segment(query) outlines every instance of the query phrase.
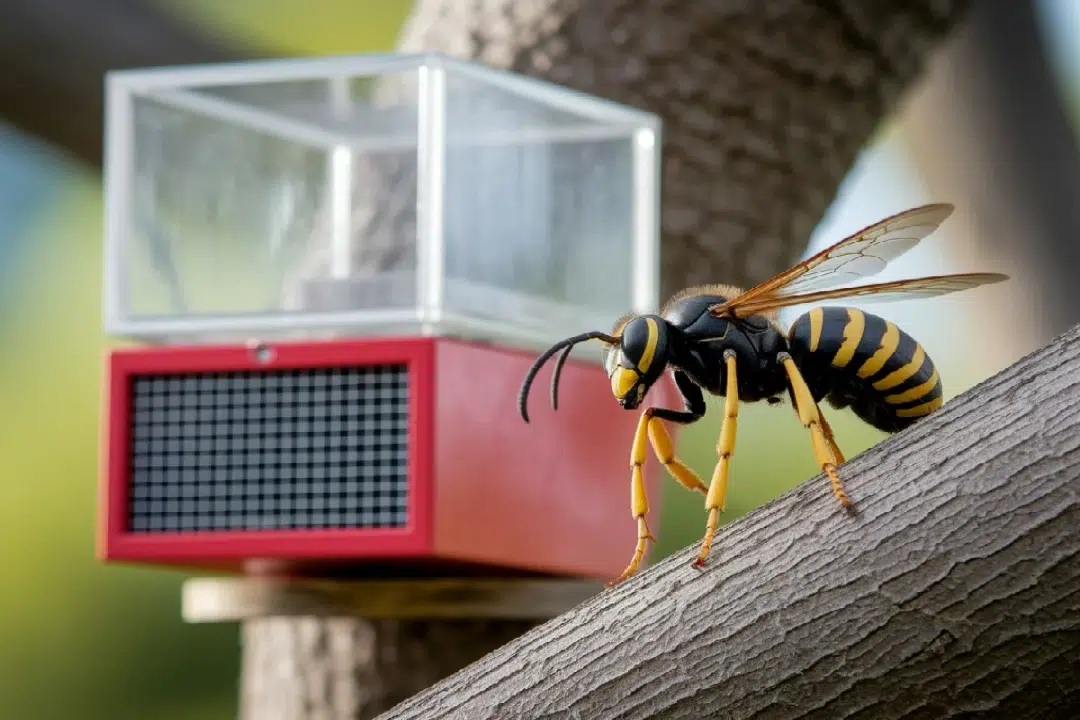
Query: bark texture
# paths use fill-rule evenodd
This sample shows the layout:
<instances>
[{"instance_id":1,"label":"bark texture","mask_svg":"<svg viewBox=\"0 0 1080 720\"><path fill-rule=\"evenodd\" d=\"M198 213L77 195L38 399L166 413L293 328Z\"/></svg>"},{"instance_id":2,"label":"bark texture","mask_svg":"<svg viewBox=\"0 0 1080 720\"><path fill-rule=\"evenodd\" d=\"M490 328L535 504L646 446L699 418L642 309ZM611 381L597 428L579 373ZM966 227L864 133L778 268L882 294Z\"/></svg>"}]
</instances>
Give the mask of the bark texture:
<instances>
[{"instance_id":1,"label":"bark texture","mask_svg":"<svg viewBox=\"0 0 1080 720\"><path fill-rule=\"evenodd\" d=\"M746 286L762 280L796 261L859 151L922 70L931 52L970 3L963 0L889 0L873 3L826 0L679 2L668 0L419 0L399 42L404 50L439 51L550 80L662 115L664 122L662 289L666 295L696 283L723 282Z\"/></svg>"},{"instance_id":2,"label":"bark texture","mask_svg":"<svg viewBox=\"0 0 1080 720\"><path fill-rule=\"evenodd\" d=\"M842 513L822 475L721 530L709 565L701 572L690 566L696 547L673 555L626 584L552 620L385 714L387 720L519 718L707 718L742 719L951 718L1066 719L1080 716L1080 404L1080 326L942 408L939 412L848 462L840 469L859 514Z\"/></svg>"}]
</instances>

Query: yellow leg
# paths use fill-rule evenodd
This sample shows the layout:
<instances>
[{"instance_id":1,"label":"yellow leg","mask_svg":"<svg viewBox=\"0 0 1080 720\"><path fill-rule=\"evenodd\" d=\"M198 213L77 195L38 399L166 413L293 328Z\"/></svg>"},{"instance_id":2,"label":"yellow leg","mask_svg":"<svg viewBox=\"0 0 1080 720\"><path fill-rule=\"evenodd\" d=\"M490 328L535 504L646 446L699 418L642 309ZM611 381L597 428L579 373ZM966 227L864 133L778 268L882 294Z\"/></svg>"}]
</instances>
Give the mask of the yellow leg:
<instances>
[{"instance_id":1,"label":"yellow leg","mask_svg":"<svg viewBox=\"0 0 1080 720\"><path fill-rule=\"evenodd\" d=\"M661 419L653 415L653 408L643 412L636 430L631 453L631 512L637 522L638 534L637 543L630 563L620 577L607 586L611 587L624 581L635 573L643 560L649 540L657 540L648 527L646 518L649 508L643 477L643 468L647 455L646 441L650 443L656 456L676 480L685 487L706 494L707 488L696 473L675 456L673 442Z\"/></svg>"},{"instance_id":2,"label":"yellow leg","mask_svg":"<svg viewBox=\"0 0 1080 720\"><path fill-rule=\"evenodd\" d=\"M730 461L735 445L739 399L736 375L736 355L730 350L724 354L727 373L727 380L725 394L725 412L717 445L718 461L714 469L705 504L708 515L706 529L699 554L694 563L695 568L703 566L709 554L719 522L719 515L725 504Z\"/></svg>"},{"instance_id":3,"label":"yellow leg","mask_svg":"<svg viewBox=\"0 0 1080 720\"><path fill-rule=\"evenodd\" d=\"M650 422L654 419L650 408L643 412L636 430L631 452L631 512L637 523L638 537L632 558L628 566L618 578L606 586L610 588L626 580L636 572L645 554L648 540L656 540L647 526L648 500L644 484L642 468L646 459L646 446Z\"/></svg>"},{"instance_id":4,"label":"yellow leg","mask_svg":"<svg viewBox=\"0 0 1080 720\"><path fill-rule=\"evenodd\" d=\"M824 413L820 411L820 405L818 410L822 428L826 437L826 439L836 459L838 465L844 463L845 459L836 442L835 437Z\"/></svg>"},{"instance_id":5,"label":"yellow leg","mask_svg":"<svg viewBox=\"0 0 1080 720\"><path fill-rule=\"evenodd\" d=\"M648 435L654 452L662 464L675 479L686 488L706 494L707 488L695 471L687 466L675 456L674 447L671 437L660 418L654 416L649 418L648 425Z\"/></svg>"},{"instance_id":6,"label":"yellow leg","mask_svg":"<svg viewBox=\"0 0 1080 720\"><path fill-rule=\"evenodd\" d=\"M816 460L830 481L834 495L845 508L852 509L853 505L845 492L837 471L837 466L842 460L842 456L834 451L835 443L831 443L826 433L822 415L806 383L790 355L781 352L778 357L786 370L792 390L797 413L800 421L811 434L812 448Z\"/></svg>"}]
</instances>

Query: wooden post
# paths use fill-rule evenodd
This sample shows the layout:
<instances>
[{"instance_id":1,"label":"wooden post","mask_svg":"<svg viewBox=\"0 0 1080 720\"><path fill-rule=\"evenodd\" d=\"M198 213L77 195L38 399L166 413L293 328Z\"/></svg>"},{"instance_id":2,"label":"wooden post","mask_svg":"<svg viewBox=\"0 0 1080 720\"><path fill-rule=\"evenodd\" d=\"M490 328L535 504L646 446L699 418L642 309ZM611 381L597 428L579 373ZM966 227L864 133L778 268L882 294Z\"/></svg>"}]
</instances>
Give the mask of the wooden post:
<instances>
[{"instance_id":1,"label":"wooden post","mask_svg":"<svg viewBox=\"0 0 1080 720\"><path fill-rule=\"evenodd\" d=\"M241 689L242 717L257 720L372 717L520 635L540 621L559 614L602 590L600 584L573 580L493 579L369 581L279 580L254 578L200 578L187 581L184 591L184 618L190 622L243 621L244 679Z\"/></svg>"},{"instance_id":2,"label":"wooden post","mask_svg":"<svg viewBox=\"0 0 1080 720\"><path fill-rule=\"evenodd\" d=\"M472 662L530 629L532 622L506 622L423 620L368 620L352 617L324 618L267 617L243 622L243 682L241 688L241 719L246 720L271 720L371 718Z\"/></svg>"},{"instance_id":3,"label":"wooden post","mask_svg":"<svg viewBox=\"0 0 1080 720\"><path fill-rule=\"evenodd\" d=\"M940 411L846 463L841 469L858 515L840 510L822 475L720 530L710 564L701 572L690 566L697 547L679 552L611 592L604 592L386 713L386 720L491 720L507 718L722 718L726 720L800 718L1075 718L1080 712L1080 326L945 406Z\"/></svg>"}]
</instances>

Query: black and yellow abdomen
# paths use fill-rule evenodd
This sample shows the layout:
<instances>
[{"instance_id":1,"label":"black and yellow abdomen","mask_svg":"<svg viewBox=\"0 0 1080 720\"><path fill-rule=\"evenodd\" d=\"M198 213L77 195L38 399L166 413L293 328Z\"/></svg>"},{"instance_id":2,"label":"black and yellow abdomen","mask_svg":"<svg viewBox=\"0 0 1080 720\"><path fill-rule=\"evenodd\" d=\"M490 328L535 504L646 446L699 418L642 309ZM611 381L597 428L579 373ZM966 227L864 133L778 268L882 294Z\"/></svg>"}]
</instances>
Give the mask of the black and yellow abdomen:
<instances>
[{"instance_id":1,"label":"black and yellow abdomen","mask_svg":"<svg viewBox=\"0 0 1080 720\"><path fill-rule=\"evenodd\" d=\"M854 308L820 307L808 311L796 320L789 333L791 355L801 370L816 400L825 400L837 408L850 407L857 416L877 429L887 432L899 431L940 407L943 401L942 383L935 365L920 344L890 321Z\"/></svg>"}]
</instances>

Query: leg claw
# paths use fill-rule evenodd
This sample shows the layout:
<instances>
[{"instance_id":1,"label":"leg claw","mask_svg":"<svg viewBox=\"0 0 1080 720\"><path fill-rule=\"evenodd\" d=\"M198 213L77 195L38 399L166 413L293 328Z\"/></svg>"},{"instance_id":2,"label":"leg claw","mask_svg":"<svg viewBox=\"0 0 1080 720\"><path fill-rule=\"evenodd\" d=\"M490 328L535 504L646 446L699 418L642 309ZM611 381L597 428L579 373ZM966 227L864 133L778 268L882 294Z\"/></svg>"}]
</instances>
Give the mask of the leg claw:
<instances>
[{"instance_id":1,"label":"leg claw","mask_svg":"<svg viewBox=\"0 0 1080 720\"><path fill-rule=\"evenodd\" d=\"M606 584L605 589L610 589L627 580L637 572L639 565L645 554L646 548L648 541L657 542L656 538L648 527L647 523L643 517L639 519L643 531L639 530L639 534L638 538L639 546L635 549L635 553L630 565L619 578Z\"/></svg>"}]
</instances>

